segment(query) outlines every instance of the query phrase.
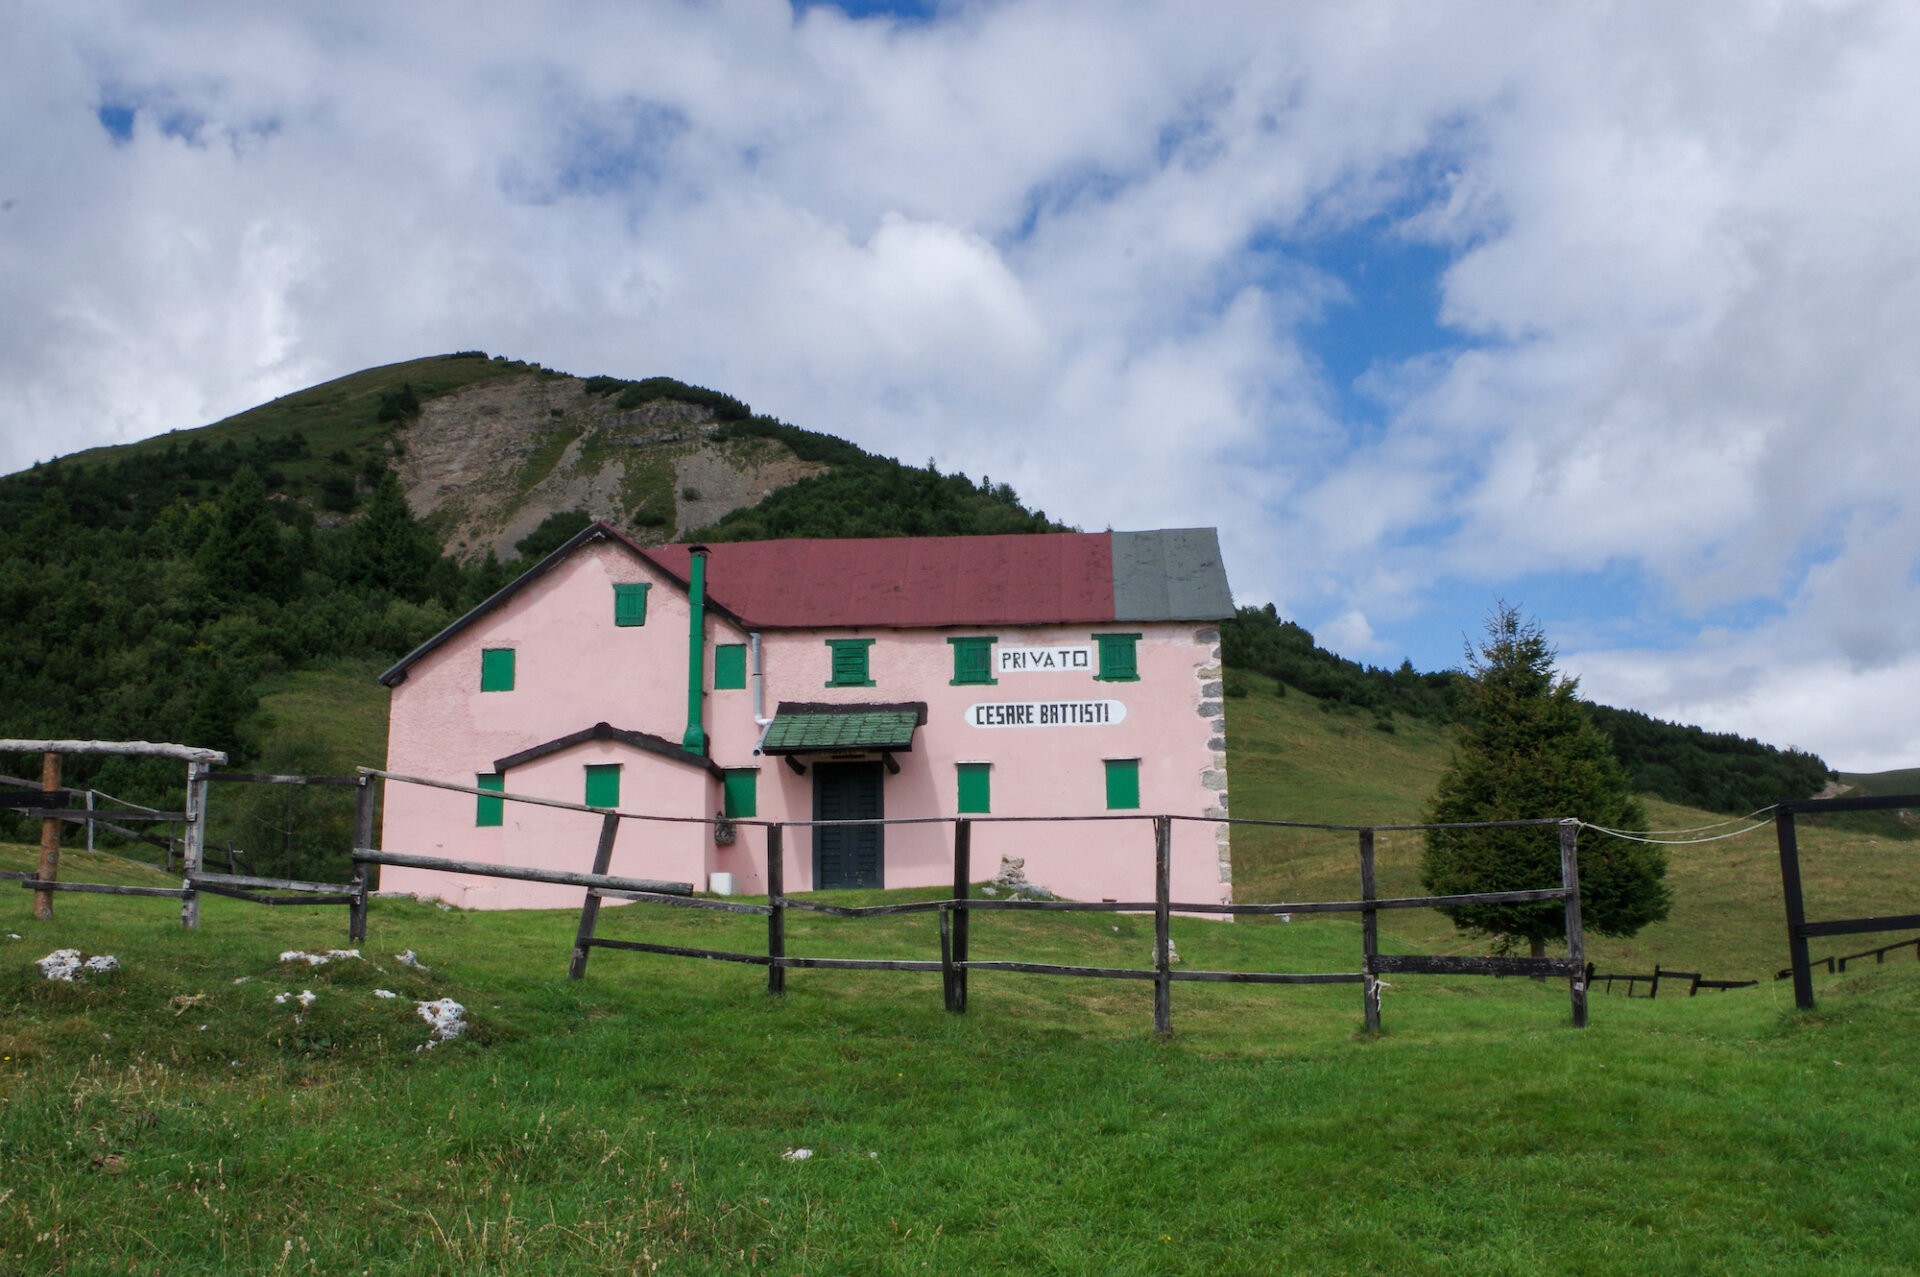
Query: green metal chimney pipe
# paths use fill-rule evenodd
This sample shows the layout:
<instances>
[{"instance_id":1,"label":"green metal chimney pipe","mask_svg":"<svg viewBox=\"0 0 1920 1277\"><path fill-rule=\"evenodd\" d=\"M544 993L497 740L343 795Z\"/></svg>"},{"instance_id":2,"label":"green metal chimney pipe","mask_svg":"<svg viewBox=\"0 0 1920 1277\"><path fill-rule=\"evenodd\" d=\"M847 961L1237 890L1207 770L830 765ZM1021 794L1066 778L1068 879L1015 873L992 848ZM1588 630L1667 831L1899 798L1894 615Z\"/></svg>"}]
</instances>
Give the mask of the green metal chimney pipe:
<instances>
[{"instance_id":1,"label":"green metal chimney pipe","mask_svg":"<svg viewBox=\"0 0 1920 1277\"><path fill-rule=\"evenodd\" d=\"M707 755L707 739L703 724L704 678L704 619L706 600L705 583L708 548L703 545L690 546L691 561L689 587L690 610L687 724L682 746L689 751L703 756Z\"/></svg>"}]
</instances>

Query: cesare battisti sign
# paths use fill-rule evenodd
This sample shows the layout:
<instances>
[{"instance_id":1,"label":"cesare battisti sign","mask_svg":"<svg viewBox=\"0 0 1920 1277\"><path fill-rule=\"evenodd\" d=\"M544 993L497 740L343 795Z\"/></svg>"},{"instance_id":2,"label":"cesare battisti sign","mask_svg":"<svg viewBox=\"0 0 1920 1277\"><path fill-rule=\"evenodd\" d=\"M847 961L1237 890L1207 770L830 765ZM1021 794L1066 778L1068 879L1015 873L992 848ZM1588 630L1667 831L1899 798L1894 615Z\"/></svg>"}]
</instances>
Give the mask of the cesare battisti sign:
<instances>
[{"instance_id":1,"label":"cesare battisti sign","mask_svg":"<svg viewBox=\"0 0 1920 1277\"><path fill-rule=\"evenodd\" d=\"M1086 700L1082 701L1050 701L977 703L968 707L966 715L969 726L987 728L998 727L1098 726L1121 723L1126 715L1125 703L1115 700Z\"/></svg>"}]
</instances>

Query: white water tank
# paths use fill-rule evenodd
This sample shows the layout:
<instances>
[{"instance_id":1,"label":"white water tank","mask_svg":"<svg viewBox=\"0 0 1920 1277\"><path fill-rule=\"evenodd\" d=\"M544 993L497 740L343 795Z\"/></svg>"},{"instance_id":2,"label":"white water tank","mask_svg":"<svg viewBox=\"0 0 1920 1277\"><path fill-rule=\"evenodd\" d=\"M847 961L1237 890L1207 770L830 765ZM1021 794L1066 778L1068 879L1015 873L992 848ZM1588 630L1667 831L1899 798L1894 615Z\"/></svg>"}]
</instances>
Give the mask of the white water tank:
<instances>
[{"instance_id":1,"label":"white water tank","mask_svg":"<svg viewBox=\"0 0 1920 1277\"><path fill-rule=\"evenodd\" d=\"M729 872L715 872L710 874L709 887L711 893L723 896L731 896L734 892L734 885L733 874Z\"/></svg>"}]
</instances>

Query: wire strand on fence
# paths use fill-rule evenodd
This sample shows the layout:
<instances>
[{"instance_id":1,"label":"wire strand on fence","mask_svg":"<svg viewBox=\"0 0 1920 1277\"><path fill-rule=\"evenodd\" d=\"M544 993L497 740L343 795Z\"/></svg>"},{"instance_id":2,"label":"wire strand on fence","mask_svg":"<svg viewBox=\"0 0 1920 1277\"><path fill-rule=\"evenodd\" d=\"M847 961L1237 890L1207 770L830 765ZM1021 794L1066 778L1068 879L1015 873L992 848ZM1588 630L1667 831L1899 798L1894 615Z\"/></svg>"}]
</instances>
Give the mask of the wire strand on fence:
<instances>
[{"instance_id":1,"label":"wire strand on fence","mask_svg":"<svg viewBox=\"0 0 1920 1277\"><path fill-rule=\"evenodd\" d=\"M1644 834L1608 828L1581 821L1581 827L1613 838L1650 844L1672 846L1683 846L1709 843L1743 836L1758 830L1772 827L1771 821L1757 823L1733 832L1703 838L1685 839L1664 839L1651 837Z\"/></svg>"}]
</instances>

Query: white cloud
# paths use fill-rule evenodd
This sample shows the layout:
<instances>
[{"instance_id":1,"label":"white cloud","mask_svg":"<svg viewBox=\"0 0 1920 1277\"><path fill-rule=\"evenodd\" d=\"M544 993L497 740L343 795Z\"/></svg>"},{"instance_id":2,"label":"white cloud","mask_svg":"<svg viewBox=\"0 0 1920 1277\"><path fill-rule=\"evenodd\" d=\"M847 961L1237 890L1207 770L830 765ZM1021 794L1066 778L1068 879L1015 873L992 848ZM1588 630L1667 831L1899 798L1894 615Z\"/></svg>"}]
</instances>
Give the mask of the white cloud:
<instances>
[{"instance_id":1,"label":"white cloud","mask_svg":"<svg viewBox=\"0 0 1920 1277\"><path fill-rule=\"evenodd\" d=\"M0 465L204 422L334 374L436 351L479 347L585 373L681 375L883 451L1008 480L1053 514L1089 527L1219 523L1241 599L1285 598L1329 640L1385 649L1430 630L1446 654L1502 588L1528 573L1637 572L1666 647L1610 650L1592 676L1716 724L1763 711L1751 688L1817 685L1834 705L1882 694L1913 659L1919 386L1909 335L1920 326L1920 119L1910 106L1920 15L1893 0L1661 10L1432 4L1187 5L1050 0L957 6L934 24L894 23L758 0L712 4L141 6L117 0L41 1L0 14ZM1375 219L1453 253L1439 313L1460 344L1369 373L1385 418L1353 421L1314 352L1315 322L1343 291L1310 261L1316 241ZM1766 730L1837 755L1913 760L1920 738L1782 697L1764 709ZM1706 619L1757 609L1775 619L1717 641ZM103 105L132 109L131 134L117 141L95 115ZM1707 675L1727 661L1755 672L1744 685Z\"/></svg>"}]
</instances>

